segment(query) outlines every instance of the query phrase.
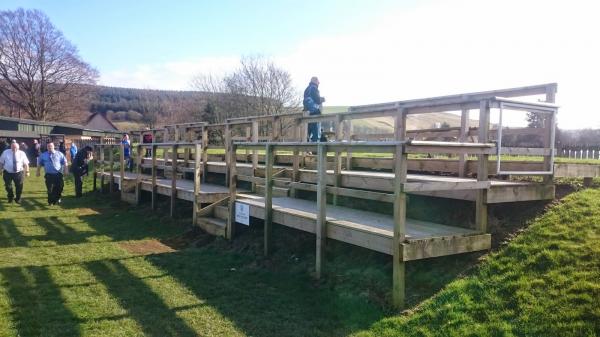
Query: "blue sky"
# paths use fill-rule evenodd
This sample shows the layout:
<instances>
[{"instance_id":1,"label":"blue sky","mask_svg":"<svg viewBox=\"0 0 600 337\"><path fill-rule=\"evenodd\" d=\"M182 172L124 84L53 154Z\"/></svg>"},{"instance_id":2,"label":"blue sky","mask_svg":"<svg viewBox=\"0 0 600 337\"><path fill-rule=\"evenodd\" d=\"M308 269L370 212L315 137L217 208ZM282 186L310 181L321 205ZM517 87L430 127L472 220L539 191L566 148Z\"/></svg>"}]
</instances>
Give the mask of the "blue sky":
<instances>
[{"instance_id":1,"label":"blue sky","mask_svg":"<svg viewBox=\"0 0 600 337\"><path fill-rule=\"evenodd\" d=\"M40 9L47 14L55 25L78 47L83 58L103 72L125 67L132 67L139 64L163 62L176 59L210 56L223 56L261 53L268 55L287 51L302 39L312 36L327 35L360 30L391 8L398 8L398 2L392 0L370 1L318 1L314 0L294 1L252 1L230 0L225 1L97 0L84 1L74 0L51 1L37 0L2 0L3 9L14 9L19 7ZM412 1L407 1L401 6L411 6Z\"/></svg>"},{"instance_id":2,"label":"blue sky","mask_svg":"<svg viewBox=\"0 0 600 337\"><path fill-rule=\"evenodd\" d=\"M600 108L588 102L597 98L597 81L600 76L600 19L600 2L593 0L406 0L352 1L334 0L230 1L36 0L1 0L1 9L36 8L46 13L52 21L79 49L83 59L100 71L99 84L114 86L178 90L191 90L191 79L200 74L221 74L236 68L242 55L263 54L290 72L296 89L302 90L311 76L320 76L322 92L330 105L356 105L558 82L557 102L561 107L558 119L559 126L565 128L600 127Z\"/></svg>"}]
</instances>

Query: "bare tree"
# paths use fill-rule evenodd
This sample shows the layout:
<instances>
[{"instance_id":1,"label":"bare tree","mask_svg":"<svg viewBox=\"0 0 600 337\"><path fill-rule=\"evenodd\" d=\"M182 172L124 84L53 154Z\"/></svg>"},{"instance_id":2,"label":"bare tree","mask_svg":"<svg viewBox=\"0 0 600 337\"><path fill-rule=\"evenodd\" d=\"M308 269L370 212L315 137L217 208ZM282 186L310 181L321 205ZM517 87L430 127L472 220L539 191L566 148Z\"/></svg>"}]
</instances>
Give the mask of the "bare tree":
<instances>
[{"instance_id":1,"label":"bare tree","mask_svg":"<svg viewBox=\"0 0 600 337\"><path fill-rule=\"evenodd\" d=\"M260 56L252 56L250 57L242 57L239 68L221 78L208 74L197 75L192 81L192 86L196 89L207 93L207 102L211 104L214 109L215 122L221 122L228 118L255 115L279 114L299 109L300 97L292 85L291 76L287 71L277 66L272 61Z\"/></svg>"},{"instance_id":2,"label":"bare tree","mask_svg":"<svg viewBox=\"0 0 600 337\"><path fill-rule=\"evenodd\" d=\"M82 60L78 54L77 48L67 40L59 30L53 25L45 14L38 10L18 9L14 11L0 11L0 96L10 104L22 109L34 120L60 119L80 105L80 99L88 94L92 86L81 84L95 84L98 74L96 70Z\"/></svg>"}]
</instances>

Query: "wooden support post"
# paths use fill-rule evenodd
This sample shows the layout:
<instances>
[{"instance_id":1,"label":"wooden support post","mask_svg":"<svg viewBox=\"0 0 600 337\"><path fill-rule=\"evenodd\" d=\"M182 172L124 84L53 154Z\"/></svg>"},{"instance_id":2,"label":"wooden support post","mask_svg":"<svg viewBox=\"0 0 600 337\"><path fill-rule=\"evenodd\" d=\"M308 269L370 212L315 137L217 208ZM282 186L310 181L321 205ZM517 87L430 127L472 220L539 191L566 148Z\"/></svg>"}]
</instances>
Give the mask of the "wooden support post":
<instances>
[{"instance_id":1,"label":"wooden support post","mask_svg":"<svg viewBox=\"0 0 600 337\"><path fill-rule=\"evenodd\" d=\"M345 141L350 142L352 139L352 119L351 121L350 119L345 121L344 126L344 136L343 136ZM352 151L348 150L346 154L346 170L352 170Z\"/></svg>"},{"instance_id":2,"label":"wooden support post","mask_svg":"<svg viewBox=\"0 0 600 337\"><path fill-rule=\"evenodd\" d=\"M488 216L487 201L487 189L478 189L476 196L476 229L482 233L487 232L487 220ZM489 132L490 108L489 101L485 100L480 102L479 125L479 129L478 142L485 143L489 141ZM478 155L477 181L488 181L489 166L488 155L486 154Z\"/></svg>"},{"instance_id":3,"label":"wooden support post","mask_svg":"<svg viewBox=\"0 0 600 337\"><path fill-rule=\"evenodd\" d=\"M97 168L98 162L98 156L96 156L97 152L96 149L98 149L98 146L94 146L93 161L93 191L95 192L97 189L97 178L98 166Z\"/></svg>"},{"instance_id":4,"label":"wooden support post","mask_svg":"<svg viewBox=\"0 0 600 337\"><path fill-rule=\"evenodd\" d=\"M556 126L555 114L553 114L544 118L544 122L545 132L543 138L543 144L545 148L554 148L552 143L554 140L552 134ZM556 87L548 87L546 90L546 102L551 103L555 103ZM544 171L553 171L552 155L544 155ZM545 175L543 178L543 182L546 184L552 184L554 175Z\"/></svg>"},{"instance_id":5,"label":"wooden support post","mask_svg":"<svg viewBox=\"0 0 600 337\"><path fill-rule=\"evenodd\" d=\"M105 168L105 148L104 146L100 146L100 157L101 167L100 176L101 192L104 193L106 192L105 187L105 174L104 176ZM102 145L102 140L101 143Z\"/></svg>"},{"instance_id":6,"label":"wooden support post","mask_svg":"<svg viewBox=\"0 0 600 337\"><path fill-rule=\"evenodd\" d=\"M265 201L264 232L264 255L270 255L272 248L272 231L273 213L272 206L273 184L273 179L274 151L274 147L270 144L266 144L265 163L265 191L264 197Z\"/></svg>"},{"instance_id":7,"label":"wooden support post","mask_svg":"<svg viewBox=\"0 0 600 337\"><path fill-rule=\"evenodd\" d=\"M142 167L142 160L144 149L140 144L137 145L136 162L136 176L135 195L136 205L139 205L141 201L141 189L142 181L141 177Z\"/></svg>"},{"instance_id":8,"label":"wooden support post","mask_svg":"<svg viewBox=\"0 0 600 337\"><path fill-rule=\"evenodd\" d=\"M281 120L279 116L274 116L273 119L272 123L273 135L272 139L276 142L280 141L281 135Z\"/></svg>"},{"instance_id":9,"label":"wooden support post","mask_svg":"<svg viewBox=\"0 0 600 337\"><path fill-rule=\"evenodd\" d=\"M300 160L300 152L298 148L294 148L293 152L292 167L293 165L292 172L292 176L291 178L292 182L298 182L299 178ZM294 133L294 139L300 142L303 142L301 124L299 119L294 119L294 123L293 127ZM290 193L291 193L291 197L296 198L297 196L297 189L292 186Z\"/></svg>"},{"instance_id":10,"label":"wooden support post","mask_svg":"<svg viewBox=\"0 0 600 337\"><path fill-rule=\"evenodd\" d=\"M403 145L397 145L395 153L394 162L395 179L394 180L394 218L393 245L393 280L392 285L393 305L400 309L404 307L405 297L405 262L404 262L402 245L405 239L406 231L406 195L403 190L403 185L406 181L407 171L407 157L404 151ZM396 134L398 134L398 130L405 130L405 126L396 129ZM396 120L403 119L404 112L401 116L396 116ZM398 126L398 122L394 123Z\"/></svg>"},{"instance_id":11,"label":"wooden support post","mask_svg":"<svg viewBox=\"0 0 600 337\"><path fill-rule=\"evenodd\" d=\"M258 142L259 136L259 122L255 120L256 121L252 121L252 123L251 138L252 142ZM252 176L255 176L258 165L258 151L256 150L252 150ZM255 193L256 191L256 185L253 181L251 184L251 191Z\"/></svg>"},{"instance_id":12,"label":"wooden support post","mask_svg":"<svg viewBox=\"0 0 600 337\"><path fill-rule=\"evenodd\" d=\"M109 148L110 152L109 152L110 172L110 176L109 183L110 181L109 189L109 193L111 193L112 194L114 190L114 149L111 145Z\"/></svg>"},{"instance_id":13,"label":"wooden support post","mask_svg":"<svg viewBox=\"0 0 600 337\"><path fill-rule=\"evenodd\" d=\"M151 184L152 190L151 207L153 210L157 208L158 197L157 192L157 151L158 147L156 145L152 145L152 165L151 172L152 176L151 180L152 182L152 186Z\"/></svg>"},{"instance_id":14,"label":"wooden support post","mask_svg":"<svg viewBox=\"0 0 600 337\"><path fill-rule=\"evenodd\" d=\"M171 178L171 189L170 212L170 217L174 219L175 213L175 208L177 196L177 160L178 146L174 144L171 148L172 153L171 170L172 175Z\"/></svg>"},{"instance_id":15,"label":"wooden support post","mask_svg":"<svg viewBox=\"0 0 600 337\"><path fill-rule=\"evenodd\" d=\"M196 144L194 151L194 191L193 214L193 224L195 227L198 223L197 214L200 209L201 205L199 205L200 199L199 197L201 188L201 181L202 157L201 152L202 154L202 148L201 144Z\"/></svg>"},{"instance_id":16,"label":"wooden support post","mask_svg":"<svg viewBox=\"0 0 600 337\"><path fill-rule=\"evenodd\" d=\"M204 125L202 128L202 183L206 182L206 179L208 166L207 161L208 163L208 153L207 153L209 141L209 135L208 130Z\"/></svg>"},{"instance_id":17,"label":"wooden support post","mask_svg":"<svg viewBox=\"0 0 600 337\"><path fill-rule=\"evenodd\" d=\"M469 109L462 109L461 114L461 123L460 128L459 139L458 137L459 142L466 142L468 135ZM458 177L466 177L466 165L468 158L468 154L459 154L458 163Z\"/></svg>"},{"instance_id":18,"label":"wooden support post","mask_svg":"<svg viewBox=\"0 0 600 337\"><path fill-rule=\"evenodd\" d=\"M226 237L227 239L232 240L235 234L235 208L237 189L237 169L236 165L229 165L228 167L229 175L228 173L229 181L229 215L227 220ZM235 144L231 143L229 146L231 150L225 153L227 157L234 157L229 159L230 162L235 162L235 158L237 150Z\"/></svg>"},{"instance_id":19,"label":"wooden support post","mask_svg":"<svg viewBox=\"0 0 600 337\"><path fill-rule=\"evenodd\" d=\"M317 159L317 172L318 176L317 193L317 219L315 232L316 236L316 278L320 279L321 277L325 253L325 249L327 234L327 222L326 218L327 196L326 192L327 184L327 145L322 143L318 144Z\"/></svg>"},{"instance_id":20,"label":"wooden support post","mask_svg":"<svg viewBox=\"0 0 600 337\"><path fill-rule=\"evenodd\" d=\"M342 167L341 150L336 150L334 160L334 187L341 187L342 175L341 176ZM335 123L335 141L341 141L343 136L342 129L343 119L342 115L337 115ZM338 194L334 192L333 197L333 205L338 205ZM325 156L325 161L327 161L327 156ZM327 169L327 165L325 165L325 170Z\"/></svg>"},{"instance_id":21,"label":"wooden support post","mask_svg":"<svg viewBox=\"0 0 600 337\"><path fill-rule=\"evenodd\" d=\"M252 139L252 127L250 126L246 126L245 131L245 135L246 141L251 141ZM244 152L244 162L247 163L250 161L252 160L250 159L249 161L249 156L250 152L251 151L246 148Z\"/></svg>"},{"instance_id":22,"label":"wooden support post","mask_svg":"<svg viewBox=\"0 0 600 337\"><path fill-rule=\"evenodd\" d=\"M225 158L226 166L228 167L232 165L235 165L237 160L236 155L237 154L229 155L232 150L232 145L231 132L230 125L226 123L225 130L224 140L225 154ZM230 170L226 170L225 173L225 180L228 187L229 184L229 174Z\"/></svg>"}]
</instances>

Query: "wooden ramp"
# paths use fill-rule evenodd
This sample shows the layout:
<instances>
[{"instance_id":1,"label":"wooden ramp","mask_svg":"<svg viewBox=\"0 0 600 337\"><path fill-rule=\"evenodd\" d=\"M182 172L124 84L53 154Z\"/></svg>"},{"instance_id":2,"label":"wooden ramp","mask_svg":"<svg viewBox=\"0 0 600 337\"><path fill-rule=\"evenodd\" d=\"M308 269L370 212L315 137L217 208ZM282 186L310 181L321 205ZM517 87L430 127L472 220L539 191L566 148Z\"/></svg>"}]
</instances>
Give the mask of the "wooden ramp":
<instances>
[{"instance_id":1,"label":"wooden ramp","mask_svg":"<svg viewBox=\"0 0 600 337\"><path fill-rule=\"evenodd\" d=\"M199 202L204 203L212 203L227 197L230 194L228 188L220 185L205 183L200 184ZM177 192L176 197L179 199L193 202L195 200L194 195L194 182L186 179L176 179L176 188ZM157 189L157 193L166 196L171 196L171 179L157 178L156 181ZM141 190L152 192L152 176L143 174L141 176ZM137 178L137 174L128 172L125 172L125 181L135 182ZM119 189L121 189L120 173L113 173L115 183L119 185ZM102 174L106 177L110 177L110 172L105 172ZM124 191L132 193L133 191Z\"/></svg>"},{"instance_id":2,"label":"wooden ramp","mask_svg":"<svg viewBox=\"0 0 600 337\"><path fill-rule=\"evenodd\" d=\"M406 240L402 244L403 260L406 261L489 249L491 245L491 235L464 228L411 219L407 219L406 226ZM333 239L391 255L393 251L392 243L393 235L393 217L389 215L359 210L339 206L327 205L327 237ZM285 197L273 197L273 222L311 233L315 233L317 214L317 203L312 201ZM264 209L265 205L264 198L256 195L239 193L235 202L250 205L250 216L264 220L265 213Z\"/></svg>"}]
</instances>

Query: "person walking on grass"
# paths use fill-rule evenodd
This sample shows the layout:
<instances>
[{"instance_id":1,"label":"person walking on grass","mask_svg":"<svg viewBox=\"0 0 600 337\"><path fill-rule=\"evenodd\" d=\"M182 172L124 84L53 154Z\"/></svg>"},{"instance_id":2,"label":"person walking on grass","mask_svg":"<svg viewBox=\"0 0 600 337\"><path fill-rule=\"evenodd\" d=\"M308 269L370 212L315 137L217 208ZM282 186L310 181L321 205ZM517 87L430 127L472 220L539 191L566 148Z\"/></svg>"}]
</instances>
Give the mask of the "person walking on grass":
<instances>
[{"instance_id":1,"label":"person walking on grass","mask_svg":"<svg viewBox=\"0 0 600 337\"><path fill-rule=\"evenodd\" d=\"M320 96L320 93L318 88L320 83L317 77L312 77L309 84L304 92L303 105L303 111L308 111L310 116L317 115L321 114L322 103L325 102L325 98ZM320 127L318 122L308 123L308 142L318 142L320 139L319 135L319 131Z\"/></svg>"},{"instance_id":2,"label":"person walking on grass","mask_svg":"<svg viewBox=\"0 0 600 337\"><path fill-rule=\"evenodd\" d=\"M47 190L48 199L47 200L49 205L61 204L61 197L64 185L64 180L63 175L68 174L68 167L65 155L61 152L56 150L53 142L47 142L47 151L41 154L38 160L38 164L36 176L40 177L41 168L43 165L45 173L45 182Z\"/></svg>"},{"instance_id":3,"label":"person walking on grass","mask_svg":"<svg viewBox=\"0 0 600 337\"><path fill-rule=\"evenodd\" d=\"M19 144L14 140L9 147L11 148L4 150L0 156L0 167L3 173L3 178L7 195L8 203L12 203L13 199L18 204L20 203L24 182L24 176L29 176L29 161L26 154L19 149ZM13 182L15 186L15 193L13 193Z\"/></svg>"},{"instance_id":4,"label":"person walking on grass","mask_svg":"<svg viewBox=\"0 0 600 337\"><path fill-rule=\"evenodd\" d=\"M82 176L87 175L88 171L88 162L93 159L92 157L93 149L89 146L85 146L82 150L77 153L72 161L71 170L73 174L75 187L75 194L76 198L82 197Z\"/></svg>"}]
</instances>

